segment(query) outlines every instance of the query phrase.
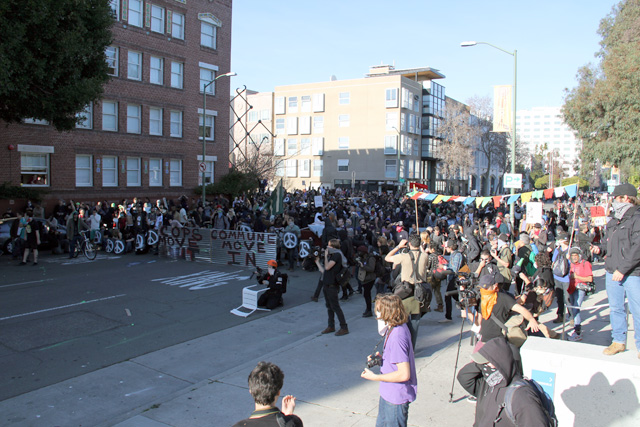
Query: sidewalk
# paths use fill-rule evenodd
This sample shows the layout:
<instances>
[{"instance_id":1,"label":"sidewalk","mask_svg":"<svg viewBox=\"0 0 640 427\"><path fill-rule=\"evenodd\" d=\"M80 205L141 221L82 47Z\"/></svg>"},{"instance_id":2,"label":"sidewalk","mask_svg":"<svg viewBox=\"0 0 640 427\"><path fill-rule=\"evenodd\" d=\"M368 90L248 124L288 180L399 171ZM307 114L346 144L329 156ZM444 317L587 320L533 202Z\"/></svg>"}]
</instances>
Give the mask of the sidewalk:
<instances>
[{"instance_id":1,"label":"sidewalk","mask_svg":"<svg viewBox=\"0 0 640 427\"><path fill-rule=\"evenodd\" d=\"M363 304L361 296L355 295L342 306L351 331L348 336L321 335L320 331L326 327L326 310L323 302L302 304L202 338L174 346L8 400L0 402L1 424L33 426L79 425L131 427L190 426L228 426L248 416L253 411L253 401L248 391L247 377L259 360L267 360L278 364L286 374L282 395L291 394L297 397L296 412L307 426L374 426L377 413L378 384L359 378L366 359L379 339L374 318L362 318ZM453 393L453 404L449 402L461 322L438 324L443 313L430 313L422 318L416 350L416 368L418 375L418 398L410 405L409 424L413 426L468 426L473 424L475 405L466 401L466 394L456 382ZM609 345L608 309L599 309L584 316L584 343ZM596 281L599 291L585 302L585 307L606 302L602 266L594 266L598 271ZM470 360L469 327L465 325L458 369ZM549 326L559 327L550 322L555 316L555 308L541 318Z\"/></svg>"}]
</instances>

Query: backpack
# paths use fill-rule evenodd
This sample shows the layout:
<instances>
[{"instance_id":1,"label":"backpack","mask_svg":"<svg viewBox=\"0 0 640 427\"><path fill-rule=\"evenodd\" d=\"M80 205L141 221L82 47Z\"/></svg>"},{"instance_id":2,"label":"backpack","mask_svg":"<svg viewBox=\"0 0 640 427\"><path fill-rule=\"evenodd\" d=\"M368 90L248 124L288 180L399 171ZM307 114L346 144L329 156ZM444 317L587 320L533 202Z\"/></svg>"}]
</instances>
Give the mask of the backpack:
<instances>
[{"instance_id":1,"label":"backpack","mask_svg":"<svg viewBox=\"0 0 640 427\"><path fill-rule=\"evenodd\" d=\"M382 278L390 273L389 269L386 267L382 258L380 255L374 255L375 259L375 263L374 272L377 278Z\"/></svg>"},{"instance_id":2,"label":"backpack","mask_svg":"<svg viewBox=\"0 0 640 427\"><path fill-rule=\"evenodd\" d=\"M419 258L414 260L413 254L410 250L409 254L413 265L412 276L415 283L414 288L414 298L423 306L430 304L432 297L431 292L431 288L424 283L417 280L417 265Z\"/></svg>"},{"instance_id":3,"label":"backpack","mask_svg":"<svg viewBox=\"0 0 640 427\"><path fill-rule=\"evenodd\" d=\"M342 286L346 286L349 282L351 278L351 274L348 266L342 266L340 270L336 275L335 279L338 285L342 287Z\"/></svg>"},{"instance_id":4,"label":"backpack","mask_svg":"<svg viewBox=\"0 0 640 427\"><path fill-rule=\"evenodd\" d=\"M504 409L509 419L513 425L517 426L513 411L512 405L514 393L521 387L528 387L534 390L540 400L543 411L547 420L546 427L558 427L558 420L555 413L555 407L551 398L535 380L523 378L511 383L506 389L504 401L499 407L498 412L494 424L501 419L500 415Z\"/></svg>"},{"instance_id":5,"label":"backpack","mask_svg":"<svg viewBox=\"0 0 640 427\"><path fill-rule=\"evenodd\" d=\"M558 254L555 261L552 264L552 268L553 274L559 277L565 277L569 274L570 270L570 266L568 261L566 257L566 251L562 251L558 250Z\"/></svg>"}]
</instances>

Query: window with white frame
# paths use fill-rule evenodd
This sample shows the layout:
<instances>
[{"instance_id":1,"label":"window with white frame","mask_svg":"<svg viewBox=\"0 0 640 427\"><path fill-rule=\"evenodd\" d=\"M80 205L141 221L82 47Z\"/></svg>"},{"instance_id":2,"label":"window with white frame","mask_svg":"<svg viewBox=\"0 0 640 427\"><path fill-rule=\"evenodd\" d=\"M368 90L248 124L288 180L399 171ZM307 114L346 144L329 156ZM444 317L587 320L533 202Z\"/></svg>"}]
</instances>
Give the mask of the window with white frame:
<instances>
[{"instance_id":1,"label":"window with white frame","mask_svg":"<svg viewBox=\"0 0 640 427\"><path fill-rule=\"evenodd\" d=\"M322 116L314 116L313 119L313 133L324 133L324 117Z\"/></svg>"},{"instance_id":2,"label":"window with white frame","mask_svg":"<svg viewBox=\"0 0 640 427\"><path fill-rule=\"evenodd\" d=\"M170 115L170 136L175 137L182 138L182 118L183 116L182 111L171 110Z\"/></svg>"},{"instance_id":3,"label":"window with white frame","mask_svg":"<svg viewBox=\"0 0 640 427\"><path fill-rule=\"evenodd\" d=\"M206 68L200 68L200 93L202 93L204 89L205 85L210 84L206 88L206 93L211 95L215 95L215 82L214 80L216 76L216 71L212 69Z\"/></svg>"},{"instance_id":4,"label":"window with white frame","mask_svg":"<svg viewBox=\"0 0 640 427\"><path fill-rule=\"evenodd\" d=\"M411 133L416 133L416 116L412 114L409 114L409 127L408 132Z\"/></svg>"},{"instance_id":5,"label":"window with white frame","mask_svg":"<svg viewBox=\"0 0 640 427\"><path fill-rule=\"evenodd\" d=\"M92 155L76 155L76 187L91 187L93 184Z\"/></svg>"},{"instance_id":6,"label":"window with white frame","mask_svg":"<svg viewBox=\"0 0 640 427\"><path fill-rule=\"evenodd\" d=\"M323 175L323 159L313 160L313 176L316 177L322 177Z\"/></svg>"},{"instance_id":7,"label":"window with white frame","mask_svg":"<svg viewBox=\"0 0 640 427\"><path fill-rule=\"evenodd\" d=\"M107 73L112 76L119 76L119 48L114 46L107 46L105 49L105 53L108 70Z\"/></svg>"},{"instance_id":8,"label":"window with white frame","mask_svg":"<svg viewBox=\"0 0 640 427\"><path fill-rule=\"evenodd\" d=\"M386 108L397 108L398 106L398 89L396 88L387 88L385 96L386 96L385 100L385 104Z\"/></svg>"},{"instance_id":9,"label":"window with white frame","mask_svg":"<svg viewBox=\"0 0 640 427\"><path fill-rule=\"evenodd\" d=\"M184 39L185 19L184 15L174 12L173 11L171 19L171 35L172 37L180 40Z\"/></svg>"},{"instance_id":10,"label":"window with white frame","mask_svg":"<svg viewBox=\"0 0 640 427\"><path fill-rule=\"evenodd\" d=\"M398 125L397 120L398 122L398 116L397 112L388 112L385 117L386 121L386 130L395 130L395 129Z\"/></svg>"},{"instance_id":11,"label":"window with white frame","mask_svg":"<svg viewBox=\"0 0 640 427\"><path fill-rule=\"evenodd\" d=\"M350 121L350 116L347 114L341 114L343 115L339 115L339 127L349 127Z\"/></svg>"},{"instance_id":12,"label":"window with white frame","mask_svg":"<svg viewBox=\"0 0 640 427\"><path fill-rule=\"evenodd\" d=\"M161 108L149 107L149 134L154 135L161 136L163 132L162 131L162 127L163 119L162 115L163 110Z\"/></svg>"},{"instance_id":13,"label":"window with white frame","mask_svg":"<svg viewBox=\"0 0 640 427\"><path fill-rule=\"evenodd\" d=\"M325 106L325 98L324 93L317 93L312 95L312 104L313 112L324 112Z\"/></svg>"},{"instance_id":14,"label":"window with white frame","mask_svg":"<svg viewBox=\"0 0 640 427\"><path fill-rule=\"evenodd\" d=\"M408 108L409 102L409 96L410 96L409 92L407 88L402 88L402 107L404 108Z\"/></svg>"},{"instance_id":15,"label":"window with white frame","mask_svg":"<svg viewBox=\"0 0 640 427\"><path fill-rule=\"evenodd\" d=\"M285 161L283 160L277 160L275 166L275 175L279 177L284 177L285 173Z\"/></svg>"},{"instance_id":16,"label":"window with white frame","mask_svg":"<svg viewBox=\"0 0 640 427\"><path fill-rule=\"evenodd\" d=\"M287 117L287 134L290 135L295 135L298 133L297 126L297 122L298 118L296 117Z\"/></svg>"},{"instance_id":17,"label":"window with white frame","mask_svg":"<svg viewBox=\"0 0 640 427\"><path fill-rule=\"evenodd\" d=\"M387 155L396 155L397 153L397 140L398 136L396 135L386 135L385 138L385 143L384 154Z\"/></svg>"},{"instance_id":18,"label":"window with white frame","mask_svg":"<svg viewBox=\"0 0 640 427\"><path fill-rule=\"evenodd\" d=\"M286 98L284 97L275 97L274 104L274 113L277 114L285 114L286 110Z\"/></svg>"},{"instance_id":19,"label":"window with white frame","mask_svg":"<svg viewBox=\"0 0 640 427\"><path fill-rule=\"evenodd\" d=\"M150 70L149 79L151 84L163 85L163 75L164 61L162 57L150 56Z\"/></svg>"},{"instance_id":20,"label":"window with white frame","mask_svg":"<svg viewBox=\"0 0 640 427\"><path fill-rule=\"evenodd\" d=\"M44 119L25 118L21 121L25 124L47 125L50 123L48 121Z\"/></svg>"},{"instance_id":21,"label":"window with white frame","mask_svg":"<svg viewBox=\"0 0 640 427\"><path fill-rule=\"evenodd\" d=\"M216 49L217 47L217 26L211 23L201 21L201 45L209 48Z\"/></svg>"},{"instance_id":22,"label":"window with white frame","mask_svg":"<svg viewBox=\"0 0 640 427\"><path fill-rule=\"evenodd\" d=\"M338 159L337 162L337 171L340 172L348 172L349 170L349 159Z\"/></svg>"},{"instance_id":23,"label":"window with white frame","mask_svg":"<svg viewBox=\"0 0 640 427\"><path fill-rule=\"evenodd\" d=\"M127 186L131 187L132 186L141 186L141 170L140 166L141 160L139 157L128 157L126 161Z\"/></svg>"},{"instance_id":24,"label":"window with white frame","mask_svg":"<svg viewBox=\"0 0 640 427\"><path fill-rule=\"evenodd\" d=\"M413 154L414 156L418 156L419 154L419 142L417 138L413 138Z\"/></svg>"},{"instance_id":25,"label":"window with white frame","mask_svg":"<svg viewBox=\"0 0 640 427\"><path fill-rule=\"evenodd\" d=\"M315 137L313 138L312 139L312 155L316 155L320 156L323 155L323 151L324 139L323 137Z\"/></svg>"},{"instance_id":26,"label":"window with white frame","mask_svg":"<svg viewBox=\"0 0 640 427\"><path fill-rule=\"evenodd\" d=\"M285 119L283 118L277 118L275 122L275 133L278 134L284 134L285 132Z\"/></svg>"},{"instance_id":27,"label":"window with white frame","mask_svg":"<svg viewBox=\"0 0 640 427\"><path fill-rule=\"evenodd\" d=\"M348 105L350 102L350 92L342 92L340 93L339 94L339 104L342 105Z\"/></svg>"},{"instance_id":28,"label":"window with white frame","mask_svg":"<svg viewBox=\"0 0 640 427\"><path fill-rule=\"evenodd\" d=\"M127 133L134 133L138 134L141 133L141 106L134 104L127 104Z\"/></svg>"},{"instance_id":29,"label":"window with white frame","mask_svg":"<svg viewBox=\"0 0 640 427\"><path fill-rule=\"evenodd\" d=\"M301 112L311 112L311 96L301 96Z\"/></svg>"},{"instance_id":30,"label":"window with white frame","mask_svg":"<svg viewBox=\"0 0 640 427\"><path fill-rule=\"evenodd\" d=\"M214 183L215 172L215 161L209 160L205 160L206 169L204 174L205 178L205 182L206 184L210 184ZM198 185L202 185L202 173L198 173ZM201 157L198 158L201 159Z\"/></svg>"},{"instance_id":31,"label":"window with white frame","mask_svg":"<svg viewBox=\"0 0 640 427\"><path fill-rule=\"evenodd\" d=\"M49 186L50 166L50 153L27 153L23 152L21 155L21 185L30 187L41 186Z\"/></svg>"},{"instance_id":32,"label":"window with white frame","mask_svg":"<svg viewBox=\"0 0 640 427\"><path fill-rule=\"evenodd\" d=\"M406 178L406 160L400 160L400 178Z\"/></svg>"},{"instance_id":33,"label":"window with white frame","mask_svg":"<svg viewBox=\"0 0 640 427\"><path fill-rule=\"evenodd\" d=\"M401 113L400 118L400 130L401 132L405 132L406 130L406 115L405 113Z\"/></svg>"},{"instance_id":34,"label":"window with white frame","mask_svg":"<svg viewBox=\"0 0 640 427\"><path fill-rule=\"evenodd\" d=\"M164 8L155 5L151 5L151 31L159 33L165 33L165 12Z\"/></svg>"},{"instance_id":35,"label":"window with white frame","mask_svg":"<svg viewBox=\"0 0 640 427\"><path fill-rule=\"evenodd\" d=\"M297 113L298 111L298 101L297 97L289 97L288 99L288 103L289 113Z\"/></svg>"},{"instance_id":36,"label":"window with white frame","mask_svg":"<svg viewBox=\"0 0 640 427\"><path fill-rule=\"evenodd\" d=\"M203 115L200 111L199 118L199 139L202 140L203 130L203 124L204 126L204 130L205 140L212 141L214 140L215 120L215 116L210 114Z\"/></svg>"},{"instance_id":37,"label":"window with white frame","mask_svg":"<svg viewBox=\"0 0 640 427\"><path fill-rule=\"evenodd\" d=\"M300 134L310 134L311 132L311 116L303 116L299 118Z\"/></svg>"},{"instance_id":38,"label":"window with white frame","mask_svg":"<svg viewBox=\"0 0 640 427\"><path fill-rule=\"evenodd\" d=\"M169 163L170 163L170 186L182 186L182 160L171 159Z\"/></svg>"},{"instance_id":39,"label":"window with white frame","mask_svg":"<svg viewBox=\"0 0 640 427\"><path fill-rule=\"evenodd\" d=\"M285 139L283 138L275 138L274 141L274 151L273 149L274 156L284 156L285 154Z\"/></svg>"},{"instance_id":40,"label":"window with white frame","mask_svg":"<svg viewBox=\"0 0 640 427\"><path fill-rule=\"evenodd\" d=\"M296 177L297 175L297 160L295 159L290 159L286 160L286 176L289 177Z\"/></svg>"},{"instance_id":41,"label":"window with white frame","mask_svg":"<svg viewBox=\"0 0 640 427\"><path fill-rule=\"evenodd\" d=\"M115 156L102 156L102 187L118 187L118 171L117 166L118 158Z\"/></svg>"},{"instance_id":42,"label":"window with white frame","mask_svg":"<svg viewBox=\"0 0 640 427\"><path fill-rule=\"evenodd\" d=\"M92 129L93 125L93 102L90 102L83 111L77 113L76 116L79 120L76 124L76 128L88 129Z\"/></svg>"},{"instance_id":43,"label":"window with white frame","mask_svg":"<svg viewBox=\"0 0 640 427\"><path fill-rule=\"evenodd\" d=\"M176 88L183 89L183 67L184 67L183 63L171 61L171 87Z\"/></svg>"},{"instance_id":44,"label":"window with white frame","mask_svg":"<svg viewBox=\"0 0 640 427\"><path fill-rule=\"evenodd\" d=\"M310 164L311 163L309 159L300 159L299 162L299 177L305 178L306 177L311 177Z\"/></svg>"},{"instance_id":45,"label":"window with white frame","mask_svg":"<svg viewBox=\"0 0 640 427\"><path fill-rule=\"evenodd\" d=\"M247 114L247 121L250 122L257 122L258 120L258 112L254 110L250 110Z\"/></svg>"},{"instance_id":46,"label":"window with white frame","mask_svg":"<svg viewBox=\"0 0 640 427\"><path fill-rule=\"evenodd\" d=\"M290 156L294 156L298 155L298 150L297 139L293 138L289 138L288 140L287 138L287 155Z\"/></svg>"},{"instance_id":47,"label":"window with white frame","mask_svg":"<svg viewBox=\"0 0 640 427\"><path fill-rule=\"evenodd\" d=\"M394 158L393 160L389 159L385 160L385 178L396 178L397 176L397 170L396 168L397 162Z\"/></svg>"},{"instance_id":48,"label":"window with white frame","mask_svg":"<svg viewBox=\"0 0 640 427\"><path fill-rule=\"evenodd\" d=\"M112 13L116 21L120 19L120 0L110 0L109 2Z\"/></svg>"},{"instance_id":49,"label":"window with white frame","mask_svg":"<svg viewBox=\"0 0 640 427\"><path fill-rule=\"evenodd\" d=\"M162 159L158 158L149 158L149 187L157 187L162 186Z\"/></svg>"},{"instance_id":50,"label":"window with white frame","mask_svg":"<svg viewBox=\"0 0 640 427\"><path fill-rule=\"evenodd\" d=\"M142 76L142 53L134 51L128 51L128 59L127 66L128 64L127 73L127 78L134 80L141 80Z\"/></svg>"},{"instance_id":51,"label":"window with white frame","mask_svg":"<svg viewBox=\"0 0 640 427\"><path fill-rule=\"evenodd\" d=\"M108 101L104 100L106 101L102 101L102 130L109 131L118 131L118 103L114 101Z\"/></svg>"},{"instance_id":52,"label":"window with white frame","mask_svg":"<svg viewBox=\"0 0 640 427\"><path fill-rule=\"evenodd\" d=\"M143 0L129 0L128 15L128 24L134 26L138 27L142 27L143 21Z\"/></svg>"},{"instance_id":53,"label":"window with white frame","mask_svg":"<svg viewBox=\"0 0 640 427\"><path fill-rule=\"evenodd\" d=\"M402 135L401 138L401 154L406 155L410 154L411 153L411 149L410 145L411 143L411 138L407 137L406 135Z\"/></svg>"},{"instance_id":54,"label":"window with white frame","mask_svg":"<svg viewBox=\"0 0 640 427\"><path fill-rule=\"evenodd\" d=\"M338 148L341 149L349 149L349 137L339 137L338 140Z\"/></svg>"},{"instance_id":55,"label":"window with white frame","mask_svg":"<svg viewBox=\"0 0 640 427\"><path fill-rule=\"evenodd\" d=\"M309 138L301 138L300 143L300 150L299 154L302 155L311 155L311 139Z\"/></svg>"},{"instance_id":56,"label":"window with white frame","mask_svg":"<svg viewBox=\"0 0 640 427\"><path fill-rule=\"evenodd\" d=\"M408 92L408 109L413 110L414 108L414 95L412 92Z\"/></svg>"}]
</instances>

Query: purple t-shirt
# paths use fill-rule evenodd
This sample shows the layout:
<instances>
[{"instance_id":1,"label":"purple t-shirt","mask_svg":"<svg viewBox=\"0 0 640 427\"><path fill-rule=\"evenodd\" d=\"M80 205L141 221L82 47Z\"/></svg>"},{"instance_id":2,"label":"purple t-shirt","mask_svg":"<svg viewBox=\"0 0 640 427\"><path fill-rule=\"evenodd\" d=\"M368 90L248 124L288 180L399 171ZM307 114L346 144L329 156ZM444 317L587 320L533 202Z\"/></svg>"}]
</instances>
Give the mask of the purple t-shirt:
<instances>
[{"instance_id":1,"label":"purple t-shirt","mask_svg":"<svg viewBox=\"0 0 640 427\"><path fill-rule=\"evenodd\" d=\"M414 356L410 333L406 323L392 329L386 342L382 358L383 362L380 371L381 375L398 370L396 364L406 362L410 364L411 379L402 383L380 382L379 395L388 402L394 404L398 404L409 403L415 400L417 391L417 381Z\"/></svg>"}]
</instances>

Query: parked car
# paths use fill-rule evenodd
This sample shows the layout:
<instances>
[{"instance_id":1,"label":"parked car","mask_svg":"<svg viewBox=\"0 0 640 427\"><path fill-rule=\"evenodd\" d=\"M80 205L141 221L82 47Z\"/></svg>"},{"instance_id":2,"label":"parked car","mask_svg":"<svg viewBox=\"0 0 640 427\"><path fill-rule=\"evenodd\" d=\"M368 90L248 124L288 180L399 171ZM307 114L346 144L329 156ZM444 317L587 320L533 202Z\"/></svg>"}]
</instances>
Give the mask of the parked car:
<instances>
[{"instance_id":1,"label":"parked car","mask_svg":"<svg viewBox=\"0 0 640 427\"><path fill-rule=\"evenodd\" d=\"M43 230L41 236L41 242L38 249L51 249L59 243L57 242L66 239L66 225L58 224L55 230L52 230L48 221L40 218L35 218L31 219L41 223L41 230ZM0 219L0 247L3 253L11 254L12 250L12 243L10 233L11 225L18 219L14 219L4 220Z\"/></svg>"}]
</instances>

